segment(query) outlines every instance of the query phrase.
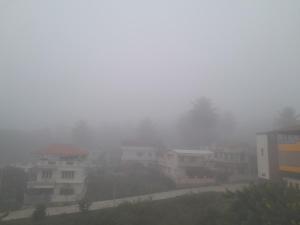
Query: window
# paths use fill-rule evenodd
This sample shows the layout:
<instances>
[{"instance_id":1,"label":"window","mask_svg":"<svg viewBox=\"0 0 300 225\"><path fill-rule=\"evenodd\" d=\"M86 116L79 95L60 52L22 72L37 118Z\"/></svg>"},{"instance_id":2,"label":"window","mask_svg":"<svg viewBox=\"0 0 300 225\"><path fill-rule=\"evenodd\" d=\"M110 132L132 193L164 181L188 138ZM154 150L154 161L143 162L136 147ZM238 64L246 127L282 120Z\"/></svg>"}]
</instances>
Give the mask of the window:
<instances>
[{"instance_id":1,"label":"window","mask_svg":"<svg viewBox=\"0 0 300 225\"><path fill-rule=\"evenodd\" d=\"M261 148L261 154L262 158L264 155L264 150L265 149Z\"/></svg>"},{"instance_id":2,"label":"window","mask_svg":"<svg viewBox=\"0 0 300 225\"><path fill-rule=\"evenodd\" d=\"M43 170L42 173L42 178L45 179L51 179L52 177L52 171L50 170Z\"/></svg>"},{"instance_id":3,"label":"window","mask_svg":"<svg viewBox=\"0 0 300 225\"><path fill-rule=\"evenodd\" d=\"M150 152L148 152L148 156L151 157L152 157L152 153Z\"/></svg>"},{"instance_id":4,"label":"window","mask_svg":"<svg viewBox=\"0 0 300 225\"><path fill-rule=\"evenodd\" d=\"M75 172L73 171L62 171L62 178L65 179L73 179L74 177Z\"/></svg>"},{"instance_id":5,"label":"window","mask_svg":"<svg viewBox=\"0 0 300 225\"><path fill-rule=\"evenodd\" d=\"M60 191L60 195L73 195L74 193L74 189L72 188L61 188Z\"/></svg>"}]
</instances>

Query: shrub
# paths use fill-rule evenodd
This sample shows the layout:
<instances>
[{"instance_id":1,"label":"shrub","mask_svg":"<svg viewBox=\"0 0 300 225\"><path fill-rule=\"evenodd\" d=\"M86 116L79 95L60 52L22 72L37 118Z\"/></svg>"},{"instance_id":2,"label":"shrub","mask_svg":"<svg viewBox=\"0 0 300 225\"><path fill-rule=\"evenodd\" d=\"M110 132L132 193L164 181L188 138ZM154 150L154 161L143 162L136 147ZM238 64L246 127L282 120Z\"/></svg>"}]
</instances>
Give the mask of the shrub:
<instances>
[{"instance_id":1,"label":"shrub","mask_svg":"<svg viewBox=\"0 0 300 225\"><path fill-rule=\"evenodd\" d=\"M91 203L87 198L84 198L78 202L79 209L81 212L85 212L89 211L89 210Z\"/></svg>"},{"instance_id":2,"label":"shrub","mask_svg":"<svg viewBox=\"0 0 300 225\"><path fill-rule=\"evenodd\" d=\"M32 215L32 220L35 221L39 221L43 220L46 216L46 206L43 204L38 204L35 208L35 209Z\"/></svg>"}]
</instances>

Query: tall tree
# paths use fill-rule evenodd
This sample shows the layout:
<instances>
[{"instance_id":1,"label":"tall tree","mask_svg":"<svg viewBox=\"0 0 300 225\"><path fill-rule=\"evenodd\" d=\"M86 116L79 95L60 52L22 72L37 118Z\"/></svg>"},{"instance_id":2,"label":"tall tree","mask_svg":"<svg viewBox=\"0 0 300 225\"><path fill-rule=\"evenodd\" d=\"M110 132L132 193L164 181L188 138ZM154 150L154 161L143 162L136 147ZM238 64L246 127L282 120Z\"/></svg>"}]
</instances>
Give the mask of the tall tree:
<instances>
[{"instance_id":1,"label":"tall tree","mask_svg":"<svg viewBox=\"0 0 300 225\"><path fill-rule=\"evenodd\" d=\"M13 167L5 167L0 170L0 209L4 210L15 209L16 209L22 206L26 185L26 176L25 172L20 169Z\"/></svg>"},{"instance_id":2,"label":"tall tree","mask_svg":"<svg viewBox=\"0 0 300 225\"><path fill-rule=\"evenodd\" d=\"M298 117L299 119L299 115L297 115L296 111L294 108L290 107L285 107L280 111L278 116L275 120L275 124L276 128L285 128L295 126L299 124Z\"/></svg>"},{"instance_id":3,"label":"tall tree","mask_svg":"<svg viewBox=\"0 0 300 225\"><path fill-rule=\"evenodd\" d=\"M192 109L185 114L182 118L179 123L179 128L183 143L184 146L190 148L198 148L202 146L207 146L215 142L217 138L217 131L216 133L217 127L218 115L215 108L212 103L211 100L205 97L202 97L196 101L193 105Z\"/></svg>"}]
</instances>

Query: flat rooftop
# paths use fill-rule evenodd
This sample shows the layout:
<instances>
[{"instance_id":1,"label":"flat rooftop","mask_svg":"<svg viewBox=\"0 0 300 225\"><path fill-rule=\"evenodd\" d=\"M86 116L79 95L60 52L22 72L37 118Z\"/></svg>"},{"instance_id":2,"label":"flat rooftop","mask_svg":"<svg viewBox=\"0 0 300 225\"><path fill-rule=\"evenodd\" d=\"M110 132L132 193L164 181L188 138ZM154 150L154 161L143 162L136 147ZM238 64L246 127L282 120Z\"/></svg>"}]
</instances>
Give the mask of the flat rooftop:
<instances>
[{"instance_id":1,"label":"flat rooftop","mask_svg":"<svg viewBox=\"0 0 300 225\"><path fill-rule=\"evenodd\" d=\"M275 130L264 132L260 132L256 133L257 135L266 134L300 134L300 126L292 126L294 127L289 127Z\"/></svg>"},{"instance_id":2,"label":"flat rooftop","mask_svg":"<svg viewBox=\"0 0 300 225\"><path fill-rule=\"evenodd\" d=\"M191 154L198 155L209 154L213 154L213 151L207 150L202 150L198 149L200 150L195 149L191 150L185 149L174 149L170 151L173 151L179 154Z\"/></svg>"}]
</instances>

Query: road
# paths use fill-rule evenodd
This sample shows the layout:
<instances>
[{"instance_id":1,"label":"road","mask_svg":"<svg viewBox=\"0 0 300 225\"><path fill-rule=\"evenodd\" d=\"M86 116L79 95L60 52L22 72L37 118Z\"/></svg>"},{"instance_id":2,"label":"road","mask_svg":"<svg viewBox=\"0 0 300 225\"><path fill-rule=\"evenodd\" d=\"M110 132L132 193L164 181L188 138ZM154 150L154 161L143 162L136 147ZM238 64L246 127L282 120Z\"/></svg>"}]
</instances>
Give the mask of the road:
<instances>
[{"instance_id":1,"label":"road","mask_svg":"<svg viewBox=\"0 0 300 225\"><path fill-rule=\"evenodd\" d=\"M227 190L234 191L240 189L248 184L242 183L238 184L226 184L215 186L206 186L194 188L175 190L164 192L155 193L144 195L128 197L113 200L99 201L92 203L89 209L92 210L97 210L105 208L108 208L120 205L121 203L128 202L138 202L148 200L154 200L152 201L158 200L167 199L188 194L205 192L212 191L219 192L223 192ZM72 205L55 207L51 207L47 208L47 215L50 216L63 214L67 214L78 213L79 209L77 204ZM29 208L10 212L8 216L2 219L4 221L19 219L28 218L33 214L34 208Z\"/></svg>"}]
</instances>

